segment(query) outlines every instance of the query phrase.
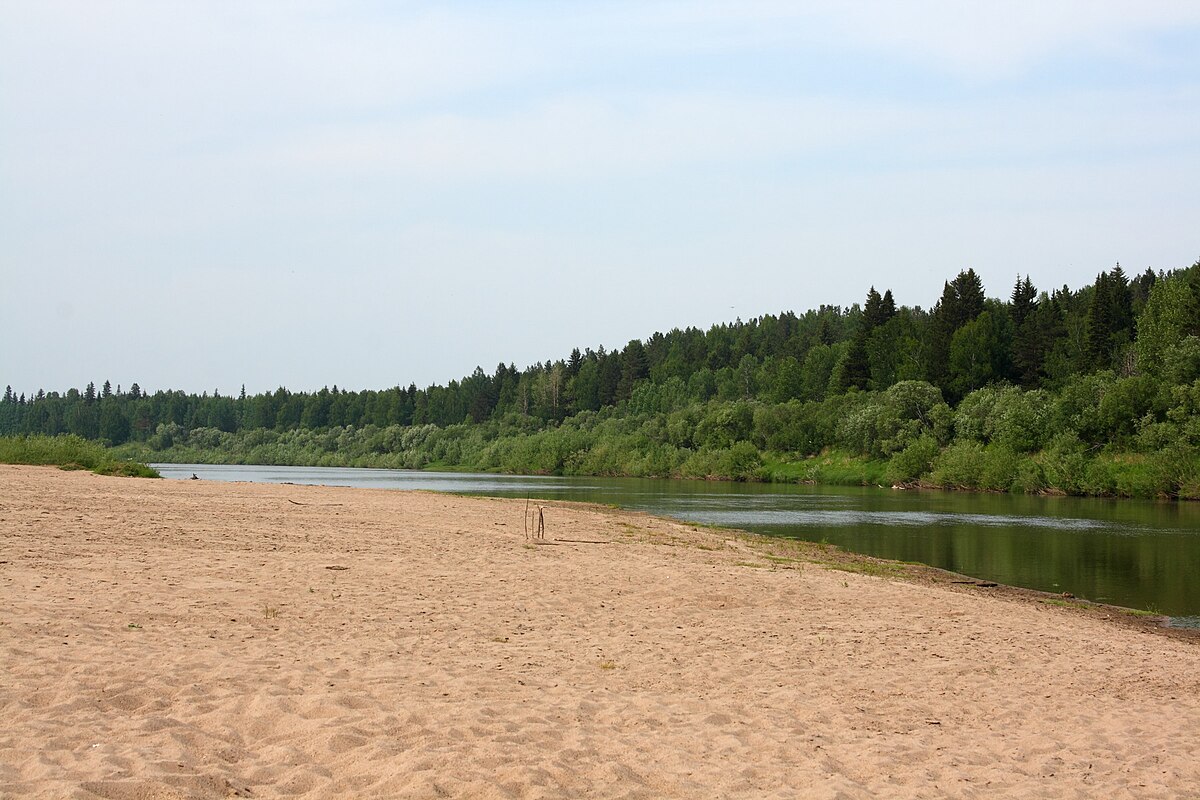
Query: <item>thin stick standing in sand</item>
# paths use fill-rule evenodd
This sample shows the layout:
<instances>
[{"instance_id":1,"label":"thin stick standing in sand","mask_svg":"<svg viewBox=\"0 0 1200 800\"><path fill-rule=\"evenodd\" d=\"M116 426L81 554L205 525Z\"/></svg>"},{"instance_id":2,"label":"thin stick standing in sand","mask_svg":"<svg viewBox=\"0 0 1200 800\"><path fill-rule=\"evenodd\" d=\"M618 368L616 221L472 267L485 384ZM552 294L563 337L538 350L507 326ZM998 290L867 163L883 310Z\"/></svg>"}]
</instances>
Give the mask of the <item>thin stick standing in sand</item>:
<instances>
[{"instance_id":1,"label":"thin stick standing in sand","mask_svg":"<svg viewBox=\"0 0 1200 800\"><path fill-rule=\"evenodd\" d=\"M527 498L523 522L524 526L525 539L545 539L544 507L539 504L536 507L536 516L532 515L529 509L529 498Z\"/></svg>"}]
</instances>

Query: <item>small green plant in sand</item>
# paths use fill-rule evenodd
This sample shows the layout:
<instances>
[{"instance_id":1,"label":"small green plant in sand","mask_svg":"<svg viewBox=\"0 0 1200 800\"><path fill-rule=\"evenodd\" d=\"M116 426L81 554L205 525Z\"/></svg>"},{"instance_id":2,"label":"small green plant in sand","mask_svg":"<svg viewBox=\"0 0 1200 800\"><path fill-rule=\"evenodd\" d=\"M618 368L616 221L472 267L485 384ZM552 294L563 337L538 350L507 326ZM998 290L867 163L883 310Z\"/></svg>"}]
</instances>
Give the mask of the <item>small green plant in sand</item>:
<instances>
[{"instance_id":1,"label":"small green plant in sand","mask_svg":"<svg viewBox=\"0 0 1200 800\"><path fill-rule=\"evenodd\" d=\"M1070 608L1086 608L1087 604L1077 600L1050 598L1042 601L1044 604L1054 606Z\"/></svg>"},{"instance_id":2,"label":"small green plant in sand","mask_svg":"<svg viewBox=\"0 0 1200 800\"><path fill-rule=\"evenodd\" d=\"M856 561L846 562L818 562L830 569L875 577L899 577L905 575L906 565L902 563L866 561Z\"/></svg>"},{"instance_id":3,"label":"small green plant in sand","mask_svg":"<svg viewBox=\"0 0 1200 800\"><path fill-rule=\"evenodd\" d=\"M632 524L625 522L620 522L619 525L623 530L626 535L632 536L643 533L642 529Z\"/></svg>"},{"instance_id":4,"label":"small green plant in sand","mask_svg":"<svg viewBox=\"0 0 1200 800\"><path fill-rule=\"evenodd\" d=\"M278 614L278 608L268 604L264 606L263 612L265 618L270 619L277 618Z\"/></svg>"},{"instance_id":5,"label":"small green plant in sand","mask_svg":"<svg viewBox=\"0 0 1200 800\"><path fill-rule=\"evenodd\" d=\"M606 660L601 662L598 665L601 670L609 671L617 669L617 665L614 661Z\"/></svg>"}]
</instances>

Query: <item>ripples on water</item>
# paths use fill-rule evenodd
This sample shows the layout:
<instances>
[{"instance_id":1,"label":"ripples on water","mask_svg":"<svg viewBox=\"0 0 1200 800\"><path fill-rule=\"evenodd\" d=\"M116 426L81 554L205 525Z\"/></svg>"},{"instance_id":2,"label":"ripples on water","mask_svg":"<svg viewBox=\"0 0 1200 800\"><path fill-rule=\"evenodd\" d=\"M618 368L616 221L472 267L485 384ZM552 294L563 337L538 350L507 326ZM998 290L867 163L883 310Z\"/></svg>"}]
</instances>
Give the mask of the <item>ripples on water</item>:
<instances>
[{"instance_id":1,"label":"ripples on water","mask_svg":"<svg viewBox=\"0 0 1200 800\"><path fill-rule=\"evenodd\" d=\"M1090 519L1008 516L976 514L931 512L822 510L794 511L710 511L698 510L691 516L706 524L730 526L747 525L782 526L857 526L868 525L920 527L939 525L969 525L989 527L1035 527L1072 530L1111 530L1126 531L1130 529Z\"/></svg>"}]
</instances>

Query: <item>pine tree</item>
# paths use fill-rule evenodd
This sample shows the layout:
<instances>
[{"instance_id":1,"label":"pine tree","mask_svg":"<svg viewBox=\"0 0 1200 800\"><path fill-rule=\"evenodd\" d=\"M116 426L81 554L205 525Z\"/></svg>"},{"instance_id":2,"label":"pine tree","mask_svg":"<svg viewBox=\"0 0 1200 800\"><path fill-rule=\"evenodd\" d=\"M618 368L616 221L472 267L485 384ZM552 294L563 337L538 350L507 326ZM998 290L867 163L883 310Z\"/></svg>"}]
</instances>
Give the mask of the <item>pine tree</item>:
<instances>
[{"instance_id":1,"label":"pine tree","mask_svg":"<svg viewBox=\"0 0 1200 800\"><path fill-rule=\"evenodd\" d=\"M881 306L881 314L882 318L878 325L885 324L895 316L897 311L892 293L889 288L883 295Z\"/></svg>"},{"instance_id":2,"label":"pine tree","mask_svg":"<svg viewBox=\"0 0 1200 800\"><path fill-rule=\"evenodd\" d=\"M640 340L635 339L629 342L621 357L621 371L616 393L618 401L627 400L630 396L636 382L647 376L649 372L648 358L645 349Z\"/></svg>"},{"instance_id":3,"label":"pine tree","mask_svg":"<svg viewBox=\"0 0 1200 800\"><path fill-rule=\"evenodd\" d=\"M1200 259L1187 271L1189 285L1192 297L1192 313L1186 329L1190 335L1200 336Z\"/></svg>"},{"instance_id":4,"label":"pine tree","mask_svg":"<svg viewBox=\"0 0 1200 800\"><path fill-rule=\"evenodd\" d=\"M1086 317L1086 346L1085 354L1087 366L1092 369L1108 368L1111 360L1111 341L1113 304L1110 297L1109 275L1103 271L1097 277Z\"/></svg>"},{"instance_id":5,"label":"pine tree","mask_svg":"<svg viewBox=\"0 0 1200 800\"><path fill-rule=\"evenodd\" d=\"M840 377L841 389L855 388L866 389L870 380L870 364L868 350L868 343L874 330L887 321L883 298L879 294L873 285L869 290L864 308L859 320L859 326L851 342L844 361Z\"/></svg>"},{"instance_id":6,"label":"pine tree","mask_svg":"<svg viewBox=\"0 0 1200 800\"><path fill-rule=\"evenodd\" d=\"M1027 274L1023 280L1018 276L1011 297L1011 315L1015 325L1021 326L1034 309L1037 293Z\"/></svg>"},{"instance_id":7,"label":"pine tree","mask_svg":"<svg viewBox=\"0 0 1200 800\"><path fill-rule=\"evenodd\" d=\"M1060 304L1043 293L1034 308L1017 329L1013 338L1012 361L1015 379L1024 387L1030 389L1040 387L1046 376L1045 363L1047 355L1054 347L1056 342L1065 335L1065 326Z\"/></svg>"},{"instance_id":8,"label":"pine tree","mask_svg":"<svg viewBox=\"0 0 1200 800\"><path fill-rule=\"evenodd\" d=\"M1132 281L1130 287L1135 306L1139 309L1144 305L1149 296L1151 290L1157 281L1157 277L1153 270L1148 267L1146 271Z\"/></svg>"},{"instance_id":9,"label":"pine tree","mask_svg":"<svg viewBox=\"0 0 1200 800\"><path fill-rule=\"evenodd\" d=\"M944 284L942 297L934 307L927 346L928 352L926 360L928 381L945 390L949 390L949 362L951 342L955 332L978 317L984 308L984 292L980 278L971 268L959 273L953 281Z\"/></svg>"},{"instance_id":10,"label":"pine tree","mask_svg":"<svg viewBox=\"0 0 1200 800\"><path fill-rule=\"evenodd\" d=\"M1104 369L1112 366L1113 360L1134 338L1132 297L1128 280L1118 262L1112 271L1098 274L1085 319L1086 329L1086 366L1093 369Z\"/></svg>"},{"instance_id":11,"label":"pine tree","mask_svg":"<svg viewBox=\"0 0 1200 800\"><path fill-rule=\"evenodd\" d=\"M958 311L961 317L956 321L955 329L959 328L978 317L985 309L985 296L981 280L972 268L960 273L951 284L958 300Z\"/></svg>"},{"instance_id":12,"label":"pine tree","mask_svg":"<svg viewBox=\"0 0 1200 800\"><path fill-rule=\"evenodd\" d=\"M1109 296L1111 327L1110 337L1120 337L1124 336L1127 341L1133 339L1133 328L1132 297L1130 291L1130 284L1118 262L1109 275ZM1114 346L1120 343L1114 340Z\"/></svg>"},{"instance_id":13,"label":"pine tree","mask_svg":"<svg viewBox=\"0 0 1200 800\"><path fill-rule=\"evenodd\" d=\"M598 349L598 395L600 407L613 405L617 402L618 386L621 379L623 368L621 356L617 351L607 354L603 353L603 348Z\"/></svg>"}]
</instances>

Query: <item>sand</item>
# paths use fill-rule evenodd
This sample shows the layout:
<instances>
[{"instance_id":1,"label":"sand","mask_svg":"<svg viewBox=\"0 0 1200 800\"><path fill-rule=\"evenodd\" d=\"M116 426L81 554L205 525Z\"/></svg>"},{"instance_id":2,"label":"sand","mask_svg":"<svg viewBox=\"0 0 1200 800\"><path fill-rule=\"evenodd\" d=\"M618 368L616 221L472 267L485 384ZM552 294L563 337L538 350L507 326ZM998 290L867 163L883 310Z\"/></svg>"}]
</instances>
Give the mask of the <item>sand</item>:
<instances>
[{"instance_id":1,"label":"sand","mask_svg":"<svg viewBox=\"0 0 1200 800\"><path fill-rule=\"evenodd\" d=\"M750 537L600 508L550 503L545 545L525 541L522 502L376 490L109 478L46 468L0 467L0 797L86 798L329 797L435 798L674 797L1200 797L1200 645L1045 603L839 571L792 559Z\"/></svg>"}]
</instances>

